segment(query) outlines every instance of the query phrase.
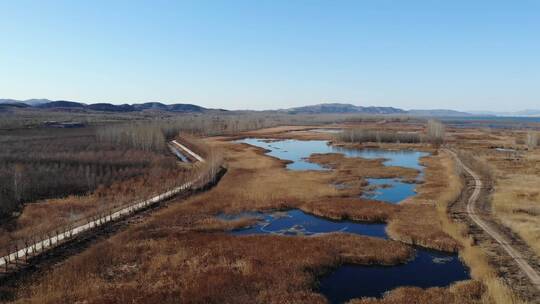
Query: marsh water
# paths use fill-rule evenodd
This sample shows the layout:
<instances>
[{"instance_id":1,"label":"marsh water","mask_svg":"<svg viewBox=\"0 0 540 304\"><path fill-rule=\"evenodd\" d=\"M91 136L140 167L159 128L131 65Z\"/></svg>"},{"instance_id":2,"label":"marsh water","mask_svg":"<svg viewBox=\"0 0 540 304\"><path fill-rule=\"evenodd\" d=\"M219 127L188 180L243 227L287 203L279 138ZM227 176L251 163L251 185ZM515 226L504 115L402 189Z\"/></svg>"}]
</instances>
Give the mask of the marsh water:
<instances>
[{"instance_id":1,"label":"marsh water","mask_svg":"<svg viewBox=\"0 0 540 304\"><path fill-rule=\"evenodd\" d=\"M379 297L388 291L401 286L412 286L424 288L439 286L446 286L457 281L469 279L468 271L456 255L447 253L416 248L416 257L411 261L404 264L393 266L378 266L344 265L338 268L329 275L321 278L319 284L319 292L326 296L331 303L341 303L353 298L364 297Z\"/></svg>"},{"instance_id":2,"label":"marsh water","mask_svg":"<svg viewBox=\"0 0 540 304\"><path fill-rule=\"evenodd\" d=\"M302 141L289 139L285 140L270 140L251 138L240 140L239 142L245 143L263 148L269 151L267 154L280 159L291 161L286 167L291 170L327 170L320 165L306 160L311 154L318 153L341 153L348 157L360 157L368 159L384 159L385 166L398 166L415 169L422 173L423 168L419 163L419 159L428 153L410 150L353 149L329 145L327 141L321 140L316 140ZM368 183L373 186L371 191L366 191L362 196L366 198L394 203L398 203L403 200L415 194L415 184L398 179L373 179L368 179Z\"/></svg>"},{"instance_id":3,"label":"marsh water","mask_svg":"<svg viewBox=\"0 0 540 304\"><path fill-rule=\"evenodd\" d=\"M397 179L385 178L379 179L371 178L367 180L370 186L374 186L373 190L369 190L363 193L362 197L375 200L383 201L391 203L398 203L416 194L415 190L416 186L416 183L405 182Z\"/></svg>"},{"instance_id":4,"label":"marsh water","mask_svg":"<svg viewBox=\"0 0 540 304\"><path fill-rule=\"evenodd\" d=\"M386 292L400 286L411 286L424 287L447 286L453 282L470 278L467 268L455 254L416 248L415 258L402 265L384 266L342 265L328 275L321 278L319 284L319 292L326 296L331 303L341 303L353 298L366 297L380 297ZM344 232L382 238L386 238L386 224L370 224L351 221L335 221L311 215L299 210L287 210L289 211L263 213L253 212L236 215L222 215L226 220L247 216L260 218L256 225L231 232L236 235L255 234L278 234L290 236L309 235L332 232ZM388 166L399 166L424 171L419 162L420 158L428 154L419 151L359 150L330 146L327 141L312 140L308 141L287 140L270 141L250 138L239 141L269 150L266 154L285 160L292 161L286 167L291 170L327 170L317 164L311 163L304 159L315 153L341 153L348 157L361 157L370 159L381 158L385 159L384 164ZM397 203L414 195L416 184L403 181L399 179L368 179L369 184L375 189L362 194L367 198L393 203Z\"/></svg>"},{"instance_id":5,"label":"marsh water","mask_svg":"<svg viewBox=\"0 0 540 304\"><path fill-rule=\"evenodd\" d=\"M309 162L306 160L311 154L322 153L341 153L348 157L360 157L368 159L385 159L384 164L388 166L398 166L412 168L421 171L422 167L419 163L420 158L428 155L427 153L413 150L392 150L370 149L355 149L330 145L324 140L309 140L303 141L290 139L282 140L274 140L251 138L247 138L237 142L249 144L269 150L268 155L284 160L292 161L287 166L288 169L295 170L325 170L321 165Z\"/></svg>"},{"instance_id":6,"label":"marsh water","mask_svg":"<svg viewBox=\"0 0 540 304\"><path fill-rule=\"evenodd\" d=\"M254 217L260 219L257 224L247 228L233 231L232 233L236 235L257 234L303 235L312 235L320 233L339 232L344 232L364 235L383 238L387 238L385 228L386 224L380 224L362 223L350 221L335 221L315 216L296 209L287 211L263 213L259 212L250 212L232 216L221 216L221 218L228 219L233 219L241 217Z\"/></svg>"}]
</instances>

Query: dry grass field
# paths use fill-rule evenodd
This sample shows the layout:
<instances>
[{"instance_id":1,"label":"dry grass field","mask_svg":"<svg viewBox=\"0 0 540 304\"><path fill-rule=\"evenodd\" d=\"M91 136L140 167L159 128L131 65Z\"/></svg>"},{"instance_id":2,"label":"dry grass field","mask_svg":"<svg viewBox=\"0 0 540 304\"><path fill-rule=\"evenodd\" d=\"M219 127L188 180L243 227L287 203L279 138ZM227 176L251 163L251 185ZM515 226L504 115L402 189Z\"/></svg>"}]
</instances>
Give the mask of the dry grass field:
<instances>
[{"instance_id":1,"label":"dry grass field","mask_svg":"<svg viewBox=\"0 0 540 304\"><path fill-rule=\"evenodd\" d=\"M15 303L128 303L179 303L325 303L326 299L316 292L318 277L343 263L391 265L404 262L412 256L411 244L459 253L461 258L471 269L472 280L456 283L446 288L397 288L380 299L357 299L353 303L520 303L504 284L498 279L483 253L467 236L466 227L455 224L447 216L447 206L461 193L462 185L450 156L443 152L421 159L425 169L424 183L418 185L416 196L397 205L358 198L368 177L400 177L412 180L418 175L418 171L396 167L385 167L380 160L349 158L336 154L311 155L310 160L331 169L327 171L293 171L285 169L286 162L266 155L263 149L228 141L236 137L205 138L204 143L222 152L228 171L217 186L206 192L172 203L141 222L129 226L123 231L105 241L97 243L79 255L71 257L48 273L36 276L37 283L19 289ZM326 218L388 223L387 232L394 241L341 233L326 234L312 237L299 236L293 237L261 235L233 236L228 231L253 224L255 219L247 217L231 221L221 219L218 215L255 211L283 210L297 209ZM306 131L313 126L272 128L246 132L242 137L314 139L332 139L331 135ZM382 147L388 149L412 148L434 152L429 146L421 144L362 143L358 147ZM390 123L388 130L404 129L419 130L419 126ZM336 188L334 184L346 184L351 187Z\"/></svg>"},{"instance_id":2,"label":"dry grass field","mask_svg":"<svg viewBox=\"0 0 540 304\"><path fill-rule=\"evenodd\" d=\"M244 211L282 210L296 208L328 218L390 222L396 236L411 243L454 251L460 246L444 232L436 219L439 215L432 204L410 202L401 205L358 199L358 189L335 189L333 183L359 181L369 177L400 177L415 178L418 172L401 168L384 167L380 160L349 159L336 155L316 155L311 159L334 169L330 171L291 171L284 168L286 162L264 155L264 150L242 144L236 144L217 138L206 142L224 152L228 172L215 188L155 213L151 218L72 258L43 277L27 291L21 291L18 302L51 303L85 301L89 303L138 302L229 303L243 303L260 302L270 303L295 302L302 303L326 302L316 291L317 276L342 263L375 264L394 264L410 259L411 249L402 243L346 234L329 234L312 237L253 236L235 237L222 232L253 223L249 218L230 222L215 216L222 213L234 214ZM423 184L419 189L421 201L436 200L441 181ZM411 215L421 211L424 229L417 230L406 224ZM437 294L430 291L418 291L418 299L431 299ZM469 298L480 298L482 289L470 288ZM436 165L437 161L426 158L426 166ZM433 175L440 170L433 168Z\"/></svg>"},{"instance_id":3,"label":"dry grass field","mask_svg":"<svg viewBox=\"0 0 540 304\"><path fill-rule=\"evenodd\" d=\"M215 215L224 212L235 213L247 210L262 210L300 207L304 201L340 195L329 183L332 175L322 172L294 172L285 170L283 162L263 155L261 149L219 141L213 143L226 150L227 174L215 188L154 214L148 221L132 227L107 241L91 248L79 256L75 256L43 278L27 292L22 292L20 301L45 303L72 302L84 299L89 303L138 302L157 301L163 303L200 303L205 302L226 303L271 302L280 303L285 300L295 302L325 302L323 297L313 292L316 276L343 262L366 264L394 264L410 259L411 249L401 243L353 235L342 234L313 237L281 237L257 236L237 237L217 232L244 225L247 221L228 222L217 219ZM142 288L143 282L154 282L151 288Z\"/></svg>"},{"instance_id":4,"label":"dry grass field","mask_svg":"<svg viewBox=\"0 0 540 304\"><path fill-rule=\"evenodd\" d=\"M419 288L407 287L398 288L387 294L381 299L376 299L370 298L350 301L349 304L414 304L419 303L442 304L452 303L459 304L481 304L486 303L486 299L483 296L485 292L484 286L480 283L476 281L457 282L448 288L431 288L424 290Z\"/></svg>"},{"instance_id":5,"label":"dry grass field","mask_svg":"<svg viewBox=\"0 0 540 304\"><path fill-rule=\"evenodd\" d=\"M517 172L513 169L497 166L497 183L495 186L495 192L493 196L493 207L495 212L503 224L509 227L528 243L536 252L540 257L540 155L540 151L527 151L525 157L521 160L526 168Z\"/></svg>"},{"instance_id":6,"label":"dry grass field","mask_svg":"<svg viewBox=\"0 0 540 304\"><path fill-rule=\"evenodd\" d=\"M523 239L540 256L540 196L538 188L540 180L540 151L536 149L528 149L525 143L526 133L522 131L471 130L466 134L455 135L456 144L479 159L489 172L492 177L494 190L491 201L491 206L494 214L502 224L508 227ZM465 138L475 138L475 141L463 140Z\"/></svg>"}]
</instances>

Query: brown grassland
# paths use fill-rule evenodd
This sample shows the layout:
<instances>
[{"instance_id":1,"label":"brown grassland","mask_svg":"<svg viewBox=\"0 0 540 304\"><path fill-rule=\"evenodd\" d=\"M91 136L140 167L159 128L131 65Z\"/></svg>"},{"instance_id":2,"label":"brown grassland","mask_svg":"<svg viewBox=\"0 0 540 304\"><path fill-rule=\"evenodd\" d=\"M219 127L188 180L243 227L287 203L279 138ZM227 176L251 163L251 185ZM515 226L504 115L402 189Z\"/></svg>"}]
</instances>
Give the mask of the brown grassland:
<instances>
[{"instance_id":1,"label":"brown grassland","mask_svg":"<svg viewBox=\"0 0 540 304\"><path fill-rule=\"evenodd\" d=\"M488 167L494 183L494 190L491 206L494 214L501 223L509 228L523 239L536 253L540 256L540 192L538 188L540 181L540 149L528 149L525 144L526 132L519 131L473 130L466 134L456 135L456 144L482 161ZM465 141L461 139L471 137L478 138L474 141ZM496 150L496 148L503 149L507 150Z\"/></svg>"},{"instance_id":2,"label":"brown grassland","mask_svg":"<svg viewBox=\"0 0 540 304\"><path fill-rule=\"evenodd\" d=\"M483 254L466 235L466 228L452 222L447 215L447 206L458 197L463 185L450 156L443 152L422 159L425 169L425 182L417 186L418 195L400 204L392 204L358 198L370 177L401 177L412 181L419 173L410 169L384 166L382 161L345 157L339 154L319 154L310 156L310 160L332 169L327 171L292 171L285 169L286 162L266 155L262 149L228 141L236 137L213 137L205 139L205 144L223 152L228 171L217 186L206 192L169 204L142 221L129 226L114 236L98 243L78 255L69 258L49 272L36 276L36 283L20 287L15 303L273 303L326 303L326 299L317 292L317 278L343 263L392 265L409 260L414 252L409 244L458 253L471 269L472 280L457 282L449 287L424 289L407 287L395 289L380 299L354 299L351 303L373 304L380 303L518 303L505 285L498 280ZM226 233L231 230L253 224L254 218L243 218L233 221L222 220L216 215L255 211L284 210L297 208L322 217L388 223L387 232L394 241L341 233L292 237L267 235L235 236ZM314 126L272 128L246 132L242 137L316 139L332 139L332 135L306 131ZM353 145L359 147L380 147L392 149L411 148L434 151L424 144L383 144L366 143ZM390 122L384 126L389 130L421 130L422 126L415 124L402 125L398 122ZM377 123L366 123L366 129L381 128Z\"/></svg>"},{"instance_id":3,"label":"brown grassland","mask_svg":"<svg viewBox=\"0 0 540 304\"><path fill-rule=\"evenodd\" d=\"M258 302L324 302L322 296L312 292L317 276L341 263L392 264L403 262L410 258L413 250L402 243L346 234L294 238L258 236L236 237L215 231L235 228L228 222L218 220L215 215L222 212L234 213L246 210L284 209L298 206L308 198L313 199L340 194L328 183L330 176L321 172L293 172L285 170L282 161L264 156L260 149L215 140L215 144L227 149L226 158L229 172L214 189L157 212L150 220L135 226L103 243L91 248L81 255L70 258L66 263L45 276L19 301L47 303L70 302L86 299L89 303L126 302L148 302L154 300L173 302L249 302L254 299ZM153 282L153 288L141 288L141 282ZM246 221L238 221L236 225L245 225ZM234 185L243 185L241 189Z\"/></svg>"},{"instance_id":4,"label":"brown grassland","mask_svg":"<svg viewBox=\"0 0 540 304\"><path fill-rule=\"evenodd\" d=\"M497 156L497 161L493 161L491 156L489 162L494 163L497 181L493 198L493 208L495 213L500 219L503 224L507 226L519 235L524 241L528 243L538 256L540 256L540 190L537 185L540 185L540 151L535 150L533 151L526 151L520 160L500 160L502 156ZM520 162L521 164L517 166L511 166L508 162Z\"/></svg>"},{"instance_id":5,"label":"brown grassland","mask_svg":"<svg viewBox=\"0 0 540 304\"><path fill-rule=\"evenodd\" d=\"M389 265L404 262L411 257L412 249L404 243L414 244L451 251L466 248L449 228L453 224L440 218L446 218L445 206L452 198L453 192L460 189L455 180L446 179L439 171L454 169L447 155L441 154L424 159L427 181L418 187L418 197L398 205L359 199L363 179L374 176L415 178L418 171L383 166L381 160L352 159L336 155L313 155L312 160L334 169L330 171L290 171L285 169L285 162L265 155L263 149L229 142L220 138L206 139L207 144L222 151L229 171L215 188L158 211L145 221L133 225L108 240L97 244L38 278L38 282L27 288L21 288L17 303L116 303L120 302L157 303L325 303L324 297L316 292L317 277L342 263L373 264ZM216 215L223 213L233 214L246 211L284 210L298 208L310 213L330 218L388 222L388 231L392 237L404 242L378 239L342 233L321 235L313 237L255 236L231 236L226 231L251 224L253 219L240 219L232 222L219 219ZM363 299L358 303L443 303L485 303L491 301L485 285L476 281L464 281L445 288L422 289L416 288L399 288L382 299ZM275 129L256 132L258 136L278 137L283 136L305 138L302 132L275 133ZM348 183L351 187L336 189L336 183ZM326 138L327 134L309 134L310 138ZM290 129L280 127L279 132Z\"/></svg>"}]
</instances>

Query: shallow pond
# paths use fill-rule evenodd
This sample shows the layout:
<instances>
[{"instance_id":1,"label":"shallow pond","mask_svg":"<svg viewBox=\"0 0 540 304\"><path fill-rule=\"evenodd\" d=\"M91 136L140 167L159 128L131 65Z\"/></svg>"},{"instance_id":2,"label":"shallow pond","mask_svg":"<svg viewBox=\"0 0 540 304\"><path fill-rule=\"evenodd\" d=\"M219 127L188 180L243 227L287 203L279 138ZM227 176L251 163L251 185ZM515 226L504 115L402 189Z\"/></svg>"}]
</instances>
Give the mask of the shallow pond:
<instances>
[{"instance_id":1,"label":"shallow pond","mask_svg":"<svg viewBox=\"0 0 540 304\"><path fill-rule=\"evenodd\" d=\"M286 167L291 170L327 170L318 164L309 162L305 159L314 153L341 153L348 157L360 157L368 159L385 159L384 164L388 166L398 166L415 169L422 172L424 167L419 164L420 158L428 155L428 153L411 150L391 150L369 149L353 149L328 145L328 141L320 140L312 140L302 141L290 139L286 140L270 140L251 138L238 141L263 148L269 150L268 155L284 160L292 161ZM416 184L407 183L397 179L367 179L370 185L377 186L371 191L365 192L361 197L377 200L385 201L391 203L397 203L415 194Z\"/></svg>"},{"instance_id":2,"label":"shallow pond","mask_svg":"<svg viewBox=\"0 0 540 304\"><path fill-rule=\"evenodd\" d=\"M415 195L417 193L415 192L416 184L414 183L407 183L399 180L393 179L367 179L369 185L374 186L374 190L366 191L361 196L365 198L393 203L398 203L405 199Z\"/></svg>"},{"instance_id":3,"label":"shallow pond","mask_svg":"<svg viewBox=\"0 0 540 304\"><path fill-rule=\"evenodd\" d=\"M312 235L320 233L339 232L344 232L364 235L383 238L387 238L385 230L385 224L377 224L363 223L348 221L335 221L315 216L304 212L300 210L292 210L288 211L264 213L258 212L252 212L231 216L219 216L224 219L235 219L241 217L256 217L261 220L255 225L247 228L235 230L232 233L236 235L257 234L303 235Z\"/></svg>"},{"instance_id":4,"label":"shallow pond","mask_svg":"<svg viewBox=\"0 0 540 304\"><path fill-rule=\"evenodd\" d=\"M394 266L377 266L343 265L320 280L319 291L328 298L331 303L340 303L354 298L370 296L379 298L385 292L401 286L433 287L446 286L456 281L469 279L468 268L459 260L458 255L416 248L416 257L406 264ZM269 141L251 138L240 141L269 150L267 154L291 162L286 168L293 170L326 170L320 165L308 162L304 159L315 153L341 153L349 157L359 157L371 159L384 158L386 166L400 166L424 171L419 162L420 158L429 154L422 152L407 150L403 151L373 150L366 149L360 150L330 146L327 141L309 141L287 140ZM299 210L293 210L284 212L242 214L260 218L260 223L251 227L237 230L231 233L238 235L253 234L310 235L319 233L344 232L386 238L385 224L367 224L348 221L334 221L310 215ZM406 183L398 179L367 179L370 185L375 186L373 191L364 192L363 197L393 203L397 203L414 195L416 184ZM221 216L231 219L239 216Z\"/></svg>"},{"instance_id":5,"label":"shallow pond","mask_svg":"<svg viewBox=\"0 0 540 304\"><path fill-rule=\"evenodd\" d=\"M410 261L405 264L390 266L342 265L328 275L321 278L319 284L319 292L326 296L331 303L341 303L353 298L366 297L380 297L385 292L401 286L413 286L425 288L446 286L454 282L470 278L466 267L455 254L416 248L416 256ZM382 238L387 238L385 230L386 224L371 224L348 221L334 221L308 214L299 210L263 213L259 212L248 212L236 215L220 215L221 219L231 220L243 217L256 217L260 219L258 223L250 227L236 230L230 233L237 235L270 234L292 236L307 236L332 232L342 232Z\"/></svg>"},{"instance_id":6,"label":"shallow pond","mask_svg":"<svg viewBox=\"0 0 540 304\"><path fill-rule=\"evenodd\" d=\"M388 166L398 166L415 169L421 171L423 167L419 163L420 158L428 155L428 153L411 150L392 150L370 149L354 149L329 145L327 140L308 140L304 141L291 139L281 140L274 140L251 138L247 138L237 142L249 144L269 150L268 155L284 160L292 161L292 163L288 164L287 168L293 170L326 170L317 163L311 163L305 160L312 154L317 153L341 153L348 157L360 157L368 159L386 159L384 164Z\"/></svg>"},{"instance_id":7,"label":"shallow pond","mask_svg":"<svg viewBox=\"0 0 540 304\"><path fill-rule=\"evenodd\" d=\"M341 303L354 298L365 297L380 297L386 292L395 288L405 286L413 286L422 288L447 286L456 281L470 279L467 269L455 254L451 254L417 248L415 259L403 265L391 266L377 266L343 265L327 276L321 278L319 290L332 303Z\"/></svg>"}]
</instances>

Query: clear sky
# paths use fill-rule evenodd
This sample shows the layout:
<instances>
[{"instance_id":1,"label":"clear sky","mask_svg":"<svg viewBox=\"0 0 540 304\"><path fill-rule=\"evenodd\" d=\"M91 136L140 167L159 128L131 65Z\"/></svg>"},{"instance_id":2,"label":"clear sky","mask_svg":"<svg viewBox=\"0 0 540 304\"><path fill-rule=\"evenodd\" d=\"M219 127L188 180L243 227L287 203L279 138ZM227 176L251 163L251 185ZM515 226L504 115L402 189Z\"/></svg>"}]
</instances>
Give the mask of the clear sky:
<instances>
[{"instance_id":1,"label":"clear sky","mask_svg":"<svg viewBox=\"0 0 540 304\"><path fill-rule=\"evenodd\" d=\"M226 1L84 1L7 1L0 1L0 98L26 99L31 98L65 99L91 103L96 102L127 103L157 101L168 103L187 102L209 107L233 109L258 109L281 108L326 102L341 102L362 105L392 106L404 108L448 108L462 110L517 110L540 107L540 1L451 0L445 1L378 0L368 1L293 1L230 0Z\"/></svg>"}]
</instances>

